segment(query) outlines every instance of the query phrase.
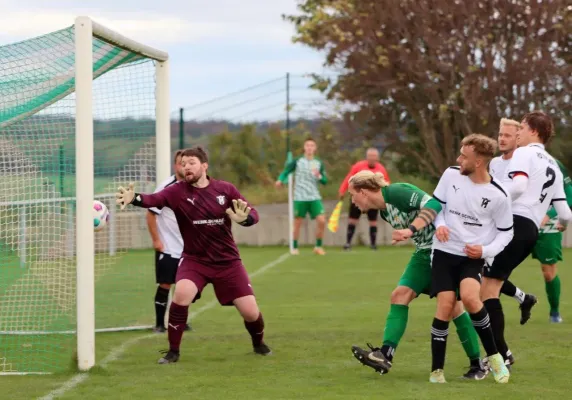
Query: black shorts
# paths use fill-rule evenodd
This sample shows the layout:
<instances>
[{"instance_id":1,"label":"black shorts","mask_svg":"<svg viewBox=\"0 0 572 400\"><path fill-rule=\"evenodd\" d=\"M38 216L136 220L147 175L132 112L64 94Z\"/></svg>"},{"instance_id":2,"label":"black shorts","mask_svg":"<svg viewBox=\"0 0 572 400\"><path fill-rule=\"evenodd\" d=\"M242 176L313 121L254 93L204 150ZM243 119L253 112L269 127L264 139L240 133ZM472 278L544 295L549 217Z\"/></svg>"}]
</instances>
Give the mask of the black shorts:
<instances>
[{"instance_id":1,"label":"black shorts","mask_svg":"<svg viewBox=\"0 0 572 400\"><path fill-rule=\"evenodd\" d=\"M518 215L513 215L513 224L514 236L510 243L495 257L491 266L486 266L484 272L485 277L501 280L507 280L514 269L520 265L532 252L538 238L538 228L532 220Z\"/></svg>"},{"instance_id":2,"label":"black shorts","mask_svg":"<svg viewBox=\"0 0 572 400\"><path fill-rule=\"evenodd\" d=\"M350 201L349 215L349 219L359 219L362 213L362 211L356 206L351 202ZM379 211L374 209L370 209L372 210L367 211L368 220L372 222L377 220Z\"/></svg>"},{"instance_id":3,"label":"black shorts","mask_svg":"<svg viewBox=\"0 0 572 400\"><path fill-rule=\"evenodd\" d=\"M473 278L480 283L484 265L484 259L472 259L465 256L455 255L438 250L433 250L432 254L431 269L431 297L435 297L440 292L452 291L458 293L460 288L460 282L467 278Z\"/></svg>"},{"instance_id":4,"label":"black shorts","mask_svg":"<svg viewBox=\"0 0 572 400\"><path fill-rule=\"evenodd\" d=\"M155 263L156 283L161 284L174 284L176 281L176 276L179 262L180 258L174 258L167 254L155 251Z\"/></svg>"}]
</instances>

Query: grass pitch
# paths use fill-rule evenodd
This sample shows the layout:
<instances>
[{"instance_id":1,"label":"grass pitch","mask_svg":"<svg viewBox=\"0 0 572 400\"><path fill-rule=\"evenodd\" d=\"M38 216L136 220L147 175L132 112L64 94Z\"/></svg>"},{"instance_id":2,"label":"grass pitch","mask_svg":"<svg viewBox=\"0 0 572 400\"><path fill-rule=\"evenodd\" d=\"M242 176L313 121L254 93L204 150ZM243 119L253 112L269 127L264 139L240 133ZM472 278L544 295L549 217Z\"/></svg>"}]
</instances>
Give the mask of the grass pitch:
<instances>
[{"instance_id":1,"label":"grass pitch","mask_svg":"<svg viewBox=\"0 0 572 400\"><path fill-rule=\"evenodd\" d=\"M235 309L217 305L201 313L192 323L194 330L183 337L180 362L173 365L156 365L160 350L167 348L166 335L152 335L148 332L104 333L96 336L98 362L129 340L137 340L103 368L96 367L83 382L57 399L189 399L422 399L569 399L570 368L572 364L572 319L570 287L572 280L569 260L558 265L563 287L561 307L564 324L554 325L548 324L548 307L539 265L531 258L518 268L511 279L521 288L538 296L540 302L533 310L532 320L520 327L517 301L507 298L502 299L507 321L506 338L516 358L510 384L497 385L491 377L479 382L467 382L459 379L469 365L453 328L449 337L445 372L448 384L434 385L428 382L431 362L430 329L436 303L423 295L412 303L408 328L394 358L394 367L388 375L381 376L362 366L351 356L350 345L355 344L365 346L365 341L380 345L390 295L408 259L412 248L382 248L375 252L365 248L357 248L349 254L333 248L323 257L313 255L310 249L302 249L301 256L289 258L254 278L253 283L266 323L265 338L275 353L270 357L257 357L251 353L250 339ZM32 399L48 394L75 375L75 370L48 376L2 377L2 399ZM273 261L286 252L284 248L242 248L242 254L247 268L252 272ZM139 313L151 324L153 318L153 289L140 295ZM190 309L195 311L215 298L209 286L200 302ZM572 259L572 250L564 252L565 261ZM148 252L149 266L152 269L152 253Z\"/></svg>"}]
</instances>

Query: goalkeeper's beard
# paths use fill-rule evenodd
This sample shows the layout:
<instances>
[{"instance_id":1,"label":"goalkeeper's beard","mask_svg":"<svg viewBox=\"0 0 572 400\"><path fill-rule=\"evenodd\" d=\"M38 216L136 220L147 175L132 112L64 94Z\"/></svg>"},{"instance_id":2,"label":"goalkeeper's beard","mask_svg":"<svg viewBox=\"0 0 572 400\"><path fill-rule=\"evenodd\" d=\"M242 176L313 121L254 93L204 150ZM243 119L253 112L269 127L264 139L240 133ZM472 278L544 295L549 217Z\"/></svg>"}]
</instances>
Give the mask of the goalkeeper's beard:
<instances>
[{"instance_id":1,"label":"goalkeeper's beard","mask_svg":"<svg viewBox=\"0 0 572 400\"><path fill-rule=\"evenodd\" d=\"M200 179L201 177L200 175L190 174L189 175L185 175L185 180L187 183L192 185L197 183Z\"/></svg>"}]
</instances>

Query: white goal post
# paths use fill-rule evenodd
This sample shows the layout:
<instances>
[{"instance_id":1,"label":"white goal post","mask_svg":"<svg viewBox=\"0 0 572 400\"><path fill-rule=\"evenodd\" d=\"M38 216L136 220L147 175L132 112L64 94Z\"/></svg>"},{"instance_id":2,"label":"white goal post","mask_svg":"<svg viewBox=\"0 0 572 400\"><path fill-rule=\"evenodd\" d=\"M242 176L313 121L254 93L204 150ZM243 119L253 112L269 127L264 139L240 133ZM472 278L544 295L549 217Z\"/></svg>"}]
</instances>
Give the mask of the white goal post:
<instances>
[{"instance_id":1,"label":"white goal post","mask_svg":"<svg viewBox=\"0 0 572 400\"><path fill-rule=\"evenodd\" d=\"M92 42L94 37L156 61L156 182L164 181L170 174L170 127L169 104L169 75L168 54L137 42L121 35L93 21L88 17L82 16L75 19L75 47L76 139L76 211L77 227L76 231L77 255L77 352L79 370L86 371L95 365L95 280L94 265L95 255L92 211L94 195L94 147L92 98L93 72L93 59Z\"/></svg>"}]
</instances>

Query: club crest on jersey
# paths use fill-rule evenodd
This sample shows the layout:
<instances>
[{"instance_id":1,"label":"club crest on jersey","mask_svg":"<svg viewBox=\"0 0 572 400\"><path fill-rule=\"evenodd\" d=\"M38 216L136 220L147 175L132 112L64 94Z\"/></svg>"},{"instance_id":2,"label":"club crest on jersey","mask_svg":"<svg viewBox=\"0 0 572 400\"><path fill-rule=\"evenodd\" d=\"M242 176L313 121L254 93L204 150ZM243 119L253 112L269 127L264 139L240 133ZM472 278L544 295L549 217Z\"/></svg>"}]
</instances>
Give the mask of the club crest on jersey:
<instances>
[{"instance_id":1,"label":"club crest on jersey","mask_svg":"<svg viewBox=\"0 0 572 400\"><path fill-rule=\"evenodd\" d=\"M220 195L216 197L218 202L220 205L224 205L226 201L226 197L224 195Z\"/></svg>"}]
</instances>

